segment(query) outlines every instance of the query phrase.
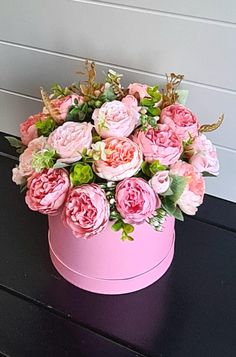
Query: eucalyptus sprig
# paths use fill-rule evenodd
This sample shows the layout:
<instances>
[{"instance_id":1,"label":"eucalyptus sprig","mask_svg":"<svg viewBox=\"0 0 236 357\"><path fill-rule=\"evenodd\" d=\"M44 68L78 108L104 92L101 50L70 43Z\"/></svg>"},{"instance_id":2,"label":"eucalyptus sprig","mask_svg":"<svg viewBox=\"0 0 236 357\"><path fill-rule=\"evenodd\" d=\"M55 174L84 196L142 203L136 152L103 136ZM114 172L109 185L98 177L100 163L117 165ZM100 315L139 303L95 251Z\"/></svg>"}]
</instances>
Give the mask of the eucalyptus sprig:
<instances>
[{"instance_id":1,"label":"eucalyptus sprig","mask_svg":"<svg viewBox=\"0 0 236 357\"><path fill-rule=\"evenodd\" d=\"M63 88L58 84L56 83L51 86L52 93L53 92L50 96L51 100L53 98L61 98L66 96L72 93L71 89L69 87L65 87Z\"/></svg>"}]
</instances>

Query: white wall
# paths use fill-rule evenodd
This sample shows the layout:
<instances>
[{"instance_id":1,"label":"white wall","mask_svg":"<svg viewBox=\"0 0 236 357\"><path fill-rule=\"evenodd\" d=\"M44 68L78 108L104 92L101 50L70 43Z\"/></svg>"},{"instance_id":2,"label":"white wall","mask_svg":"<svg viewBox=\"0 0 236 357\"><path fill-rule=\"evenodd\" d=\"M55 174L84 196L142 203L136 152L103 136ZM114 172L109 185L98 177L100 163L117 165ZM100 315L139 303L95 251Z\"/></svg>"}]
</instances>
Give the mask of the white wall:
<instances>
[{"instance_id":1,"label":"white wall","mask_svg":"<svg viewBox=\"0 0 236 357\"><path fill-rule=\"evenodd\" d=\"M182 87L190 90L188 105L198 116L202 123L214 121L221 113L225 113L225 122L220 130L208 135L217 146L221 164L221 175L207 181L207 193L236 202L236 191L235 184L236 142L235 138L236 128L236 93L235 89L236 77L235 65L236 49L236 1L202 0L197 1L181 0L121 0L101 1L45 0L2 0L0 18L0 88L0 130L18 135L18 126L29 114L40 111L39 86L49 87L53 83L67 84L77 80L75 73L82 65L84 58L96 60L101 77L104 70L111 67L125 74L125 83L136 81L145 82L149 84L163 83L163 73L172 71L185 74L185 80Z\"/></svg>"}]
</instances>

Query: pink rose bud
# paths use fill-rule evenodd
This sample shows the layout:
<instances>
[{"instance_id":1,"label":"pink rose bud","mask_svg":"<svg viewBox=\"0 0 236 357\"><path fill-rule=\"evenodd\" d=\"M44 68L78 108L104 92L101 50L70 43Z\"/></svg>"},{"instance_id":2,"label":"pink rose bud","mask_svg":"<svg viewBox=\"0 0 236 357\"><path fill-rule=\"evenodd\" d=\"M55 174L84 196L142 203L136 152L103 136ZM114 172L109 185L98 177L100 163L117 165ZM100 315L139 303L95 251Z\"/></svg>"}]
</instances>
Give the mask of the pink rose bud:
<instances>
[{"instance_id":1,"label":"pink rose bud","mask_svg":"<svg viewBox=\"0 0 236 357\"><path fill-rule=\"evenodd\" d=\"M205 183L204 179L200 173L196 171L196 170L192 165L187 163L183 161L179 161L171 166L170 173L172 175L182 176L187 177L187 184L182 194L177 202L178 205L182 211L189 215L194 215L197 211L198 207L202 204L205 191Z\"/></svg>"},{"instance_id":2,"label":"pink rose bud","mask_svg":"<svg viewBox=\"0 0 236 357\"><path fill-rule=\"evenodd\" d=\"M49 135L48 142L50 146L54 149L60 157L59 161L67 163L72 163L81 159L81 154L84 148L89 149L92 143L92 124L85 122L82 123L72 122L69 121L60 126Z\"/></svg>"},{"instance_id":3,"label":"pink rose bud","mask_svg":"<svg viewBox=\"0 0 236 357\"><path fill-rule=\"evenodd\" d=\"M34 173L28 180L27 185L28 191L27 189L25 200L30 209L45 214L54 215L58 213L58 209L61 207L65 200L68 190L70 186L70 183L67 171L63 169L45 169L39 173Z\"/></svg>"},{"instance_id":4,"label":"pink rose bud","mask_svg":"<svg viewBox=\"0 0 236 357\"><path fill-rule=\"evenodd\" d=\"M137 124L138 124L140 115L138 111L137 101L134 97L130 98L129 98L121 102L116 100L109 102L104 103L99 109L95 109L92 116L96 130L102 138L115 137L125 137L129 136L134 129Z\"/></svg>"},{"instance_id":5,"label":"pink rose bud","mask_svg":"<svg viewBox=\"0 0 236 357\"><path fill-rule=\"evenodd\" d=\"M100 177L110 181L119 181L125 178L130 177L134 175L138 172L141 167L142 161L142 154L138 146L134 142L127 138L108 138L103 141L105 144L105 149L106 157L104 161L102 158L94 162L93 167L95 173Z\"/></svg>"},{"instance_id":6,"label":"pink rose bud","mask_svg":"<svg viewBox=\"0 0 236 357\"><path fill-rule=\"evenodd\" d=\"M129 92L129 94L135 96L137 94L140 100L144 98L145 97L150 97L147 91L148 86L144 84L137 83L133 83L128 86Z\"/></svg>"},{"instance_id":7,"label":"pink rose bud","mask_svg":"<svg viewBox=\"0 0 236 357\"><path fill-rule=\"evenodd\" d=\"M195 138L193 142L187 149L191 156L189 160L190 163L195 167L198 172L207 172L216 176L219 174L219 163L215 146L212 143L204 134L200 134L199 136Z\"/></svg>"},{"instance_id":8,"label":"pink rose bud","mask_svg":"<svg viewBox=\"0 0 236 357\"><path fill-rule=\"evenodd\" d=\"M167 191L170 185L170 182L169 171L165 170L161 171L159 171L149 180L149 184L152 188L156 194L161 194Z\"/></svg>"},{"instance_id":9,"label":"pink rose bud","mask_svg":"<svg viewBox=\"0 0 236 357\"><path fill-rule=\"evenodd\" d=\"M168 124L171 128L183 141L187 141L191 136L193 137L198 136L198 131L200 127L197 118L189 109L182 105L178 104L173 104L163 109L161 112L160 123Z\"/></svg>"},{"instance_id":10,"label":"pink rose bud","mask_svg":"<svg viewBox=\"0 0 236 357\"><path fill-rule=\"evenodd\" d=\"M115 196L117 209L123 218L129 223L141 223L148 219L152 217L156 209L160 207L160 201L153 190L146 181L141 178L137 178L133 177L124 180L119 183L116 188L116 194Z\"/></svg>"},{"instance_id":11,"label":"pink rose bud","mask_svg":"<svg viewBox=\"0 0 236 357\"><path fill-rule=\"evenodd\" d=\"M35 125L35 123L39 121L39 120L43 121L46 120L47 117L42 113L37 113L39 114L32 115L26 120L20 124L20 132L21 140L24 145L28 145L30 141L38 137L37 129Z\"/></svg>"},{"instance_id":12,"label":"pink rose bud","mask_svg":"<svg viewBox=\"0 0 236 357\"><path fill-rule=\"evenodd\" d=\"M69 227L77 238L88 238L94 235L99 233L107 226L109 218L109 205L106 198L105 192L96 184L87 184L72 188L67 198L62 214L62 218L65 225Z\"/></svg>"},{"instance_id":13,"label":"pink rose bud","mask_svg":"<svg viewBox=\"0 0 236 357\"><path fill-rule=\"evenodd\" d=\"M136 130L133 136L133 141L138 144L144 156L146 161L151 162L157 160L163 165L169 165L175 163L179 158L182 152L182 145L181 141L172 129L168 125L164 124L158 124L157 130L149 126L148 131L144 131L140 129Z\"/></svg>"}]
</instances>

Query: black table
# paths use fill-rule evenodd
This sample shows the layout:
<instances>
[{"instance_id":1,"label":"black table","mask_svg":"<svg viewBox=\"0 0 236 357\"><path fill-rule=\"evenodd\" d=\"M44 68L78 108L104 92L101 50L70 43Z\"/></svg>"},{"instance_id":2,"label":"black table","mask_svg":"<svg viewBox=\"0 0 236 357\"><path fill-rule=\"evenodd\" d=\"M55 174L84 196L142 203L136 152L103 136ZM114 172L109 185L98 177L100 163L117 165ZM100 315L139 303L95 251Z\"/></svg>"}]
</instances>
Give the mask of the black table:
<instances>
[{"instance_id":1,"label":"black table","mask_svg":"<svg viewBox=\"0 0 236 357\"><path fill-rule=\"evenodd\" d=\"M0 137L0 195L1 201L0 220L0 352L6 356L41 356L45 357L76 356L103 356L122 357L135 356L190 357L232 357L236 355L236 205L207 195L205 201L195 218L186 217L184 223L176 222L176 248L174 261L168 271L159 281L147 288L135 293L117 296L98 295L81 290L66 282L56 271L50 262L47 239L47 218L28 209L24 202L24 195L19 193L18 187L11 180L11 170L17 162L8 154L13 154Z\"/></svg>"}]
</instances>

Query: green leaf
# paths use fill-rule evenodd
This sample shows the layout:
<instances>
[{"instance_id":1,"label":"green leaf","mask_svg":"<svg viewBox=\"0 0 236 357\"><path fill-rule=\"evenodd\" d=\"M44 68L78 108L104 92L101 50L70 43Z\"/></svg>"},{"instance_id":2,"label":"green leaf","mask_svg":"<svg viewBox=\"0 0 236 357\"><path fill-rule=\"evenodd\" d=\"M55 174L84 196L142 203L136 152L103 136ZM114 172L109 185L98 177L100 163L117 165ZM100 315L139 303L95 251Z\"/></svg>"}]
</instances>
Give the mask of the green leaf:
<instances>
[{"instance_id":1,"label":"green leaf","mask_svg":"<svg viewBox=\"0 0 236 357\"><path fill-rule=\"evenodd\" d=\"M169 196L165 197L164 198L162 201L162 205L165 210L169 215L173 216L177 219L183 221L184 219L183 215L180 209L176 205L176 203L175 203L171 200Z\"/></svg>"},{"instance_id":2,"label":"green leaf","mask_svg":"<svg viewBox=\"0 0 236 357\"><path fill-rule=\"evenodd\" d=\"M149 107L147 111L148 113L149 114L153 116L159 116L161 111L160 108L156 107Z\"/></svg>"},{"instance_id":3,"label":"green leaf","mask_svg":"<svg viewBox=\"0 0 236 357\"><path fill-rule=\"evenodd\" d=\"M143 98L140 102L141 105L146 107L150 107L154 105L155 103L152 98Z\"/></svg>"},{"instance_id":4,"label":"green leaf","mask_svg":"<svg viewBox=\"0 0 236 357\"><path fill-rule=\"evenodd\" d=\"M117 220L111 227L113 231L120 231L118 230L122 229L123 225L123 221L121 220Z\"/></svg>"},{"instance_id":5,"label":"green leaf","mask_svg":"<svg viewBox=\"0 0 236 357\"><path fill-rule=\"evenodd\" d=\"M141 169L143 173L149 177L153 176L152 175L152 173L150 171L150 164L148 162L144 161L141 165Z\"/></svg>"},{"instance_id":6,"label":"green leaf","mask_svg":"<svg viewBox=\"0 0 236 357\"><path fill-rule=\"evenodd\" d=\"M64 168L69 166L69 164L62 162L58 161L54 164L53 169L55 169Z\"/></svg>"},{"instance_id":7,"label":"green leaf","mask_svg":"<svg viewBox=\"0 0 236 357\"><path fill-rule=\"evenodd\" d=\"M186 102L188 97L189 91L187 90L176 90L176 92L178 96L177 102L180 104L185 105Z\"/></svg>"},{"instance_id":8,"label":"green leaf","mask_svg":"<svg viewBox=\"0 0 236 357\"><path fill-rule=\"evenodd\" d=\"M32 157L32 166L35 170L36 172L40 172L41 170L45 168L48 169L53 167L56 159L56 151L53 149L47 149L49 150L44 150L37 152L34 153Z\"/></svg>"},{"instance_id":9,"label":"green leaf","mask_svg":"<svg viewBox=\"0 0 236 357\"><path fill-rule=\"evenodd\" d=\"M116 96L113 90L112 86L110 86L106 88L103 93L101 97L98 97L102 99L101 100L105 102L110 101L112 101L116 99Z\"/></svg>"},{"instance_id":10,"label":"green leaf","mask_svg":"<svg viewBox=\"0 0 236 357\"><path fill-rule=\"evenodd\" d=\"M171 176L172 180L171 186L170 187L173 192L173 195L169 196L173 202L175 202L179 199L183 192L187 184L188 179L186 178L188 177L178 176Z\"/></svg>"},{"instance_id":11,"label":"green leaf","mask_svg":"<svg viewBox=\"0 0 236 357\"><path fill-rule=\"evenodd\" d=\"M161 171L166 170L167 167L164 165L160 164L159 160L155 160L150 164L149 168L151 175L155 175L158 171Z\"/></svg>"},{"instance_id":12,"label":"green leaf","mask_svg":"<svg viewBox=\"0 0 236 357\"><path fill-rule=\"evenodd\" d=\"M87 163L78 163L73 166L70 174L70 178L71 182L73 185L74 186L90 183L94 181L94 175L91 166Z\"/></svg>"},{"instance_id":13,"label":"green leaf","mask_svg":"<svg viewBox=\"0 0 236 357\"><path fill-rule=\"evenodd\" d=\"M10 145L16 149L16 152L20 154L23 153L26 148L26 145L25 145L18 139L14 137L9 136L5 136L5 138L9 143Z\"/></svg>"},{"instance_id":14,"label":"green leaf","mask_svg":"<svg viewBox=\"0 0 236 357\"><path fill-rule=\"evenodd\" d=\"M175 211L174 211L173 215L177 220L184 221L184 217L182 212L179 207L176 207Z\"/></svg>"},{"instance_id":15,"label":"green leaf","mask_svg":"<svg viewBox=\"0 0 236 357\"><path fill-rule=\"evenodd\" d=\"M173 195L173 192L170 187L166 190L168 191L166 191L160 195L164 196L169 196Z\"/></svg>"},{"instance_id":16,"label":"green leaf","mask_svg":"<svg viewBox=\"0 0 236 357\"><path fill-rule=\"evenodd\" d=\"M123 227L123 231L127 234L132 233L134 231L134 227L130 224L125 223Z\"/></svg>"},{"instance_id":17,"label":"green leaf","mask_svg":"<svg viewBox=\"0 0 236 357\"><path fill-rule=\"evenodd\" d=\"M48 135L49 137L50 133L54 131L56 124L52 118L48 118L45 120L40 120L35 123L36 129L37 127L38 135L40 136L42 135L47 137Z\"/></svg>"}]
</instances>

